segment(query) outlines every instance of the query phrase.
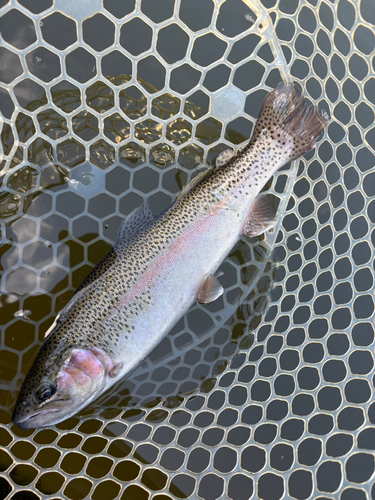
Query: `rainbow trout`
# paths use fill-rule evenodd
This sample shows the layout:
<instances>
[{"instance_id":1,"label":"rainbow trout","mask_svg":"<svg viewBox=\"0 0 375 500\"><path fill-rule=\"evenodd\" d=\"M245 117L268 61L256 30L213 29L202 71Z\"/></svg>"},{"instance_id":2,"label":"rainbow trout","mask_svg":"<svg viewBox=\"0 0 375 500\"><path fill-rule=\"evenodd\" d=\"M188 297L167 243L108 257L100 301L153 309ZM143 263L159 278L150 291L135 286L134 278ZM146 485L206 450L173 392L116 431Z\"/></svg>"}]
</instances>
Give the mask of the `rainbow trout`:
<instances>
[{"instance_id":1,"label":"rainbow trout","mask_svg":"<svg viewBox=\"0 0 375 500\"><path fill-rule=\"evenodd\" d=\"M266 96L250 142L237 156L226 152L221 154L214 169L187 187L167 210L158 215L151 214L147 202L129 215L120 226L118 239L115 245L83 282L63 310L59 313L22 385L12 419L22 429L53 425L77 413L123 377L129 375L161 340L192 304L196 300L207 304L219 297L224 290L213 274L232 248L240 238L258 235L274 225L274 214L265 197L258 196L265 183L279 168L313 148L328 119L326 113L306 104L295 86L280 83L277 88Z\"/></svg>"}]
</instances>

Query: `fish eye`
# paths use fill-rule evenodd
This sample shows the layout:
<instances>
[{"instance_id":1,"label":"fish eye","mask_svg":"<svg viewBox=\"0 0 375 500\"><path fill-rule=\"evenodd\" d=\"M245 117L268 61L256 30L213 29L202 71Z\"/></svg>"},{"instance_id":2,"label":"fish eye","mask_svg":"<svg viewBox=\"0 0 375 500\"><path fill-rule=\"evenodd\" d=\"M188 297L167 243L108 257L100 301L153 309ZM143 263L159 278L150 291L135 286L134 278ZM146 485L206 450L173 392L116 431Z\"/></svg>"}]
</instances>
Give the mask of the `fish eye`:
<instances>
[{"instance_id":1,"label":"fish eye","mask_svg":"<svg viewBox=\"0 0 375 500\"><path fill-rule=\"evenodd\" d=\"M56 387L50 383L39 388L36 394L37 399L41 402L45 401L51 397L56 391Z\"/></svg>"}]
</instances>

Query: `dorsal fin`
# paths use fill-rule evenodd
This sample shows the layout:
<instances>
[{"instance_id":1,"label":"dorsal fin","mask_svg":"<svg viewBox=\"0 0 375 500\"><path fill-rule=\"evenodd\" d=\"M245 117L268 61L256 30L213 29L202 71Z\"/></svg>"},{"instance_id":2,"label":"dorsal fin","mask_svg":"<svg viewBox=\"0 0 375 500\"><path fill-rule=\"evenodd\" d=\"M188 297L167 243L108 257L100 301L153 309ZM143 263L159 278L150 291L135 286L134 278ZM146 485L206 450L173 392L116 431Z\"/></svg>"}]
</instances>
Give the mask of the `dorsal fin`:
<instances>
[{"instance_id":1,"label":"dorsal fin","mask_svg":"<svg viewBox=\"0 0 375 500\"><path fill-rule=\"evenodd\" d=\"M118 231L118 237L117 242L127 239L131 236L137 232L154 218L154 214L150 211L148 200L145 200L142 204L130 213L124 220L121 224Z\"/></svg>"},{"instance_id":2,"label":"dorsal fin","mask_svg":"<svg viewBox=\"0 0 375 500\"><path fill-rule=\"evenodd\" d=\"M211 172L212 172L213 168L211 167L199 173L182 189L182 190L178 195L176 199L176 202L183 198L187 192L194 188L203 178Z\"/></svg>"}]
</instances>

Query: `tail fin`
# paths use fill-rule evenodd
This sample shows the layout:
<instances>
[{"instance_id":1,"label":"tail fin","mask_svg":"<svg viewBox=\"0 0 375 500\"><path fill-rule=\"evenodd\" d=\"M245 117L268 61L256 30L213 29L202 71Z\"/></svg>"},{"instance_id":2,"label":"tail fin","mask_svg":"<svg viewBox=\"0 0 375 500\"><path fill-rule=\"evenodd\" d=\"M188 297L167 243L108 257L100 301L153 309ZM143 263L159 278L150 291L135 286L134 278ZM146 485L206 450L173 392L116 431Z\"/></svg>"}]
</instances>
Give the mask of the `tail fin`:
<instances>
[{"instance_id":1,"label":"tail fin","mask_svg":"<svg viewBox=\"0 0 375 500\"><path fill-rule=\"evenodd\" d=\"M268 94L263 103L260 112L251 141L251 145L254 145L262 136L266 136L268 140L272 140L278 148L283 150L283 156L284 164L298 158L313 148L317 138L328 122L329 118L326 112L306 103L302 97L300 91L292 84L279 83L276 89Z\"/></svg>"}]
</instances>

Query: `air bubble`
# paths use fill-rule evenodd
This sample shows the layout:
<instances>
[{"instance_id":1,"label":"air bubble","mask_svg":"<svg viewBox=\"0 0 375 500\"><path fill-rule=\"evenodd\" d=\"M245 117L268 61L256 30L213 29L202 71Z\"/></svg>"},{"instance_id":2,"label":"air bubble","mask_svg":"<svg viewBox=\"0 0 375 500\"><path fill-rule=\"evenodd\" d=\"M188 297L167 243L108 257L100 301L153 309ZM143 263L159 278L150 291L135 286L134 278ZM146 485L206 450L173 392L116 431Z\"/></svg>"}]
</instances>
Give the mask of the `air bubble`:
<instances>
[{"instance_id":1,"label":"air bubble","mask_svg":"<svg viewBox=\"0 0 375 500\"><path fill-rule=\"evenodd\" d=\"M33 313L29 310L19 310L14 313L14 317L18 318L29 319L29 316Z\"/></svg>"},{"instance_id":2,"label":"air bubble","mask_svg":"<svg viewBox=\"0 0 375 500\"><path fill-rule=\"evenodd\" d=\"M246 14L245 17L246 20L254 24L255 22L254 18L249 14Z\"/></svg>"}]
</instances>

